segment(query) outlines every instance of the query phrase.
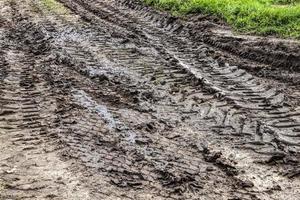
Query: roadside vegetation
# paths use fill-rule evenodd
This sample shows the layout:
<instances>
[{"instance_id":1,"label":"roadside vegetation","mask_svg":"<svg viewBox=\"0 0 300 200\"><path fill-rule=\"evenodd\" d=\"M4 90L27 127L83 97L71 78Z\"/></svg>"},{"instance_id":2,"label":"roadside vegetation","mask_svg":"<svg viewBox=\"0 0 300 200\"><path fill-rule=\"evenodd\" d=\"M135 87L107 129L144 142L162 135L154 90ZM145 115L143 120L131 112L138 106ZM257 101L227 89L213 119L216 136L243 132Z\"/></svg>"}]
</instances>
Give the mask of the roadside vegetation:
<instances>
[{"instance_id":1,"label":"roadside vegetation","mask_svg":"<svg viewBox=\"0 0 300 200\"><path fill-rule=\"evenodd\" d=\"M56 13L56 14L60 14L63 15L67 13L67 10L66 9L62 4L55 0L41 0L41 2L47 9Z\"/></svg>"},{"instance_id":2,"label":"roadside vegetation","mask_svg":"<svg viewBox=\"0 0 300 200\"><path fill-rule=\"evenodd\" d=\"M274 35L289 38L295 38L300 39L300 0L143 0L149 5L162 9L170 11L175 15L183 15L195 13L210 14L218 16L228 22L236 31L262 35Z\"/></svg>"}]
</instances>

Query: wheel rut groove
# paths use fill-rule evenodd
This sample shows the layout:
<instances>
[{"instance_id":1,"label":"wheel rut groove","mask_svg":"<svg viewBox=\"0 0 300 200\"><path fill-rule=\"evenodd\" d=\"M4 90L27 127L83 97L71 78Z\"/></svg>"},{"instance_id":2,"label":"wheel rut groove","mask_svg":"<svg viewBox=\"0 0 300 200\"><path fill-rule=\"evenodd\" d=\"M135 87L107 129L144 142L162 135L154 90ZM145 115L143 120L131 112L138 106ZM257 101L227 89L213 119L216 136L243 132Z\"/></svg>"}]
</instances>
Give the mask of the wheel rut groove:
<instances>
[{"instance_id":1,"label":"wheel rut groove","mask_svg":"<svg viewBox=\"0 0 300 200\"><path fill-rule=\"evenodd\" d=\"M156 39L160 42L171 40L172 41L166 43L160 50L159 45L155 45L156 40L152 41L155 49L166 55L171 61L175 61L171 65L176 65L186 71L204 84L210 92L217 93L217 96L226 96L224 97L235 104L234 106L260 112L259 115L263 113L268 114L268 111L273 111L284 102L284 95L269 86L261 85L261 83L253 79L252 75L236 67L231 67L226 64L222 67L217 61L212 58L208 58L207 60L202 60L207 56L203 51L199 52L196 51L188 52L193 50L193 45L183 39L185 37L177 37L169 33L168 38ZM122 13L122 9L118 10L99 2L99 4L92 4L82 1L76 1L77 5L83 5L89 11L101 19L109 22L107 23L119 23L121 28L127 27L129 31L133 30L139 35L136 37L143 38L144 33L149 30L144 31L142 27L140 31L137 27L132 28L133 21L139 20L139 16L134 20L133 17L128 14L128 12ZM156 32L152 33L156 38L158 34L164 35L160 28ZM121 17L126 16L129 21L118 19L118 13ZM132 61L133 57L129 57L123 60ZM235 87L242 87L243 90L236 90ZM146 23L142 23L143 27L149 27ZM150 26L150 31L156 27ZM204 54L202 58L197 55ZM203 44L204 48L210 48ZM153 38L148 38L144 40L150 40ZM290 127L297 126L297 122L296 125L291 125ZM202 49L198 45L198 49ZM200 70L197 66L201 66ZM252 102L249 106L248 102ZM284 129L284 126L279 127ZM276 123L275 121L270 124ZM213 72L213 76L210 74ZM287 129L290 126L286 126ZM104 11L102 11L104 6ZM193 55L192 57L188 55Z\"/></svg>"}]
</instances>

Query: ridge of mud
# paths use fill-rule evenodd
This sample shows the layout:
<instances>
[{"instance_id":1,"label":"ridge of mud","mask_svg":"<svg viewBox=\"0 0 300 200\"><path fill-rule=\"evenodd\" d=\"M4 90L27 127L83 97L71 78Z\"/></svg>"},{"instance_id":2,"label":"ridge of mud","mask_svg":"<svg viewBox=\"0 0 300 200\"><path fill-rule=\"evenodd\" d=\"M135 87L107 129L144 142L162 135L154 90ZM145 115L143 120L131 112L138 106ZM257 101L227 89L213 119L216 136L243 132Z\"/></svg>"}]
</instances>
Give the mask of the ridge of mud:
<instances>
[{"instance_id":1,"label":"ridge of mud","mask_svg":"<svg viewBox=\"0 0 300 200\"><path fill-rule=\"evenodd\" d=\"M296 41L291 41L265 37L251 37L243 36L245 37L234 36L230 34L226 34L218 33L218 29L229 29L226 27L224 28L224 23L217 25L211 17L205 16L199 16L191 17L191 19L184 19L172 16L169 14L154 10L155 9L149 7L145 8L146 5L137 0L128 0L122 1L122 0L118 3L132 9L141 10L151 13L156 16L154 20L155 21L166 27L172 24L177 24L179 30L183 30L192 38L196 41L203 42L221 50L242 58L260 63L269 65L274 69L278 68L294 72L300 72L300 42ZM232 62L240 63L237 59L233 58Z\"/></svg>"},{"instance_id":2,"label":"ridge of mud","mask_svg":"<svg viewBox=\"0 0 300 200\"><path fill-rule=\"evenodd\" d=\"M261 95L253 91L249 91L245 92L245 96L249 95L250 99L257 105L253 107L249 107L236 99L230 99L228 93L222 94L223 89L218 89L215 85L208 82L200 76L201 77L196 77L204 72L199 72L199 73L188 68L184 73L188 73L200 81L200 86L203 80L204 85L208 85L208 93L216 93L217 91L217 96L221 97L224 96L229 102L234 103L237 108L254 110L258 110L263 113L267 112L271 115L273 115L272 110L276 110L277 107L281 109L281 105L276 104L285 101L282 95L269 88L260 88L259 84L255 85L256 84L252 77L240 70L233 66L223 66L219 70L219 65L213 61L207 61L208 65L212 65L215 67L209 68L211 74L212 70L217 79L218 75L225 76L232 73L232 81L238 77L242 77L237 79L239 84L249 81L252 82L248 85L247 83L242 89L243 90L247 88L253 88L253 90L258 90L262 93L260 98L259 95ZM144 43L143 40L147 40L147 34L146 34L138 28L131 25L126 19L133 20L130 15L123 13L119 10L108 5L104 5L97 1L95 3L96 6L93 6L93 3L90 4L84 1L79 0L74 2L66 1L61 1L66 5L72 10L80 15L86 19L86 16L89 16L89 22L96 23L107 23L108 27L111 24L120 25L115 28L123 28L124 31L128 31L130 34L132 30L134 36L131 40L140 44L145 45L145 41ZM256 132L258 135L271 133L271 138L275 136L277 139L271 141L270 145L278 142L274 141L279 141L275 148L276 149L284 150L280 148L282 142L286 144L290 143L284 140L281 136L280 130L276 130L271 128L268 124L258 125L261 123L257 122ZM160 53L171 61L172 65L177 66L180 68L184 68L186 65L186 63L191 64L186 59L182 58L183 57L190 54L185 54L185 47L178 53L183 53L181 58L176 53L167 51L162 47L156 46L156 48ZM176 32L180 27L173 26L168 28ZM176 38L174 36L170 40L170 46L174 45L171 40L174 39L176 42ZM260 153L273 154L273 153L260 151ZM85 9L79 8L81 4ZM286 128L294 127L294 125L288 126ZM116 12L112 14L110 9ZM280 113L280 109L274 112ZM259 144L259 142L253 142L253 144ZM281 152L274 152L274 156L275 154L280 153ZM152 17L151 21L156 21ZM241 134L244 133L242 128ZM203 59L201 63L203 66ZM291 118L290 121L294 121ZM280 126L276 126L277 129ZM285 149L284 151L290 151ZM124 19L121 18L123 15ZM298 154L294 155L297 157ZM225 115L225 120L227 117ZM294 143L296 146L298 144ZM297 126L297 123L294 124ZM152 44L153 46L156 44ZM221 128L222 126L218 127Z\"/></svg>"}]
</instances>

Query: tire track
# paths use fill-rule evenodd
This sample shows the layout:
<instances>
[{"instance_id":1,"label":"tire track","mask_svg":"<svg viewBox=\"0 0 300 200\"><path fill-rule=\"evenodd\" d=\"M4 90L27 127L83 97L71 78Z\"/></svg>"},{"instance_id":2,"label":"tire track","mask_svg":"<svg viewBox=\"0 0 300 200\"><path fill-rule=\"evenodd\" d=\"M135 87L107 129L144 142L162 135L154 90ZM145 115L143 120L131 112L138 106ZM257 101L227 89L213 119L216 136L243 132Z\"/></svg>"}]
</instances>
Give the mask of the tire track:
<instances>
[{"instance_id":1,"label":"tire track","mask_svg":"<svg viewBox=\"0 0 300 200\"><path fill-rule=\"evenodd\" d=\"M57 146L53 146L54 140L49 137L51 134L51 124L54 116L55 104L55 100L51 98L52 94L49 87L41 77L42 75L39 69L40 60L43 56L48 46L47 38L45 38L40 28L34 24L24 20L18 11L16 2L10 1L11 10L13 11L11 29L6 29L7 35L5 39L6 46L1 45L1 50L5 51L3 63L6 63L0 66L6 70L6 76L1 77L1 117L0 121L1 125L0 143L1 155L0 179L1 189L0 199L90 199L82 188L80 193L73 190L81 188L76 177L69 169L69 164L61 161L57 154L58 150ZM67 182L68 186L64 186Z\"/></svg>"},{"instance_id":2,"label":"tire track","mask_svg":"<svg viewBox=\"0 0 300 200\"><path fill-rule=\"evenodd\" d=\"M210 51L210 48L202 44L195 45L190 41L182 38L185 36L175 36L172 32L166 32L162 30L165 26L160 29L154 26L164 24L163 20L160 24L156 19L152 19L149 26L149 21L145 21L145 14L142 12L141 16L129 11L124 11L125 9L118 9L99 1L95 3L90 3L82 1L75 1L79 4L75 4L68 2L69 7L76 5L75 9L82 6L93 14L101 19L99 23L103 21L116 25L117 23L123 29L128 29L127 31L137 35L138 41L145 40L150 40L153 45L155 50L159 49L158 52L168 58L168 62L172 61L172 65L177 65L179 69L184 70L196 79L210 92L216 93L217 96L225 99L236 108L247 110L254 115L250 121L262 121L267 130L271 128L274 133L272 137L263 130L259 130L257 134L266 134L265 139L270 137L278 142L284 144L289 144L295 148L300 141L290 142L287 140L295 140L295 137L287 138L282 136L281 132L286 132L291 136L297 136L297 129L299 118L289 118L283 117L277 120L269 120L269 116L273 113L282 112L287 114L295 112L284 105L285 97L283 93L267 85L261 83L254 77L245 71L235 66L230 66L226 63L221 66L219 62L208 56L205 52ZM131 62L134 57L129 56L117 60ZM134 27L132 26L138 19L141 24ZM157 35L166 35L170 37L161 39ZM283 125L277 125L281 121L291 122ZM238 130L241 125L233 127L237 125L233 124L231 126ZM153 69L141 68L146 70L153 71ZM260 141L267 143L269 141ZM298 115L297 110L295 115ZM218 118L225 118L223 116ZM168 49L163 48L168 47Z\"/></svg>"}]
</instances>

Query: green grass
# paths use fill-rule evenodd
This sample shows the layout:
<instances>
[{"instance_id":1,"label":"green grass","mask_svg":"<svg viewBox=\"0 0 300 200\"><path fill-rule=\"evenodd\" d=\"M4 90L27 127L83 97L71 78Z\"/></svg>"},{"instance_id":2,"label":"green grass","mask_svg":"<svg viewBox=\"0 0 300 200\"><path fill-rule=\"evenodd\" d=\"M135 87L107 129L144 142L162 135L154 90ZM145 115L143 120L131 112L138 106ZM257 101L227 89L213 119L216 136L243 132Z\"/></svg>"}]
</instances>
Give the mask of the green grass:
<instances>
[{"instance_id":1,"label":"green grass","mask_svg":"<svg viewBox=\"0 0 300 200\"><path fill-rule=\"evenodd\" d=\"M184 15L194 13L210 14L218 16L228 22L236 31L262 35L274 35L289 38L295 38L300 39L300 0L143 0L149 5L162 9L170 11L175 15Z\"/></svg>"},{"instance_id":2,"label":"green grass","mask_svg":"<svg viewBox=\"0 0 300 200\"><path fill-rule=\"evenodd\" d=\"M64 15L68 13L67 9L60 3L55 0L41 0L41 3L49 10L56 13L57 14Z\"/></svg>"}]
</instances>

